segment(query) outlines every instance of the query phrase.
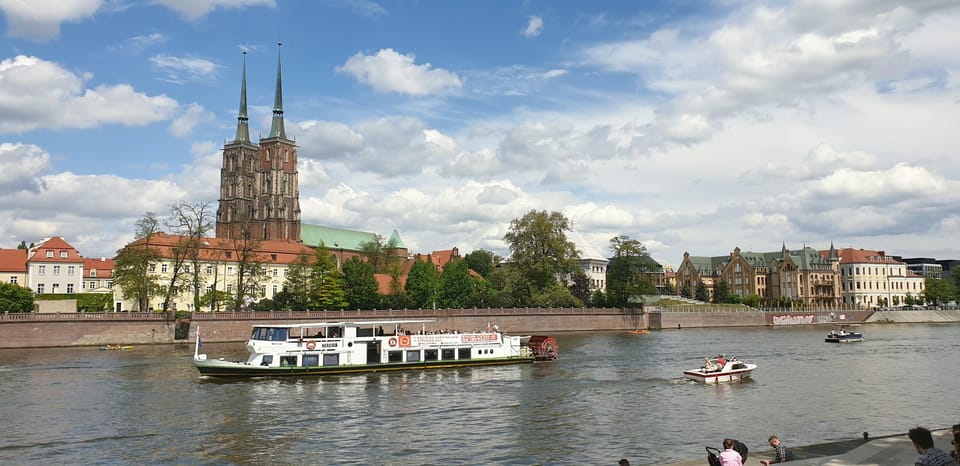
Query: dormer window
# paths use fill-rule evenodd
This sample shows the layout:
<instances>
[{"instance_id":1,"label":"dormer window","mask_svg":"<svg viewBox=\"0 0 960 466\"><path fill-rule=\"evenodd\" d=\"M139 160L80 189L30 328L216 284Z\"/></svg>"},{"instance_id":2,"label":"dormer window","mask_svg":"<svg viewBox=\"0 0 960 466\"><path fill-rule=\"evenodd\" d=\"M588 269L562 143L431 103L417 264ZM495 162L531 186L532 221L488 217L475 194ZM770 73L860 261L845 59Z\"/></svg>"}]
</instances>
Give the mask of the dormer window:
<instances>
[{"instance_id":1,"label":"dormer window","mask_svg":"<svg viewBox=\"0 0 960 466\"><path fill-rule=\"evenodd\" d=\"M64 258L68 258L68 252L66 251L60 251L60 257L66 259Z\"/></svg>"},{"instance_id":2,"label":"dormer window","mask_svg":"<svg viewBox=\"0 0 960 466\"><path fill-rule=\"evenodd\" d=\"M97 277L97 270L95 269L90 269L90 278Z\"/></svg>"},{"instance_id":3,"label":"dormer window","mask_svg":"<svg viewBox=\"0 0 960 466\"><path fill-rule=\"evenodd\" d=\"M49 258L53 258L54 256L54 251L50 250L48 251L46 251L46 257Z\"/></svg>"}]
</instances>

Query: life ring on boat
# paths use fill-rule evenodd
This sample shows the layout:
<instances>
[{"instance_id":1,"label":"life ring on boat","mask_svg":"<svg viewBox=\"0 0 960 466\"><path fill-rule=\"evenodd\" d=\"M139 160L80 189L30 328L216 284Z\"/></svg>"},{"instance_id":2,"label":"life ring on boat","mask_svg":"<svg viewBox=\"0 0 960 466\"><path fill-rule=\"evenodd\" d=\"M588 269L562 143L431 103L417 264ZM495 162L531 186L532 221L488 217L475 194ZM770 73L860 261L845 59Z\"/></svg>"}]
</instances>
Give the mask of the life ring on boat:
<instances>
[{"instance_id":1,"label":"life ring on boat","mask_svg":"<svg viewBox=\"0 0 960 466\"><path fill-rule=\"evenodd\" d=\"M316 346L316 342L314 341L308 341L306 345L307 350L311 350L315 349Z\"/></svg>"},{"instance_id":2,"label":"life ring on boat","mask_svg":"<svg viewBox=\"0 0 960 466\"><path fill-rule=\"evenodd\" d=\"M388 345L391 347L395 347L397 344L397 339L392 337L388 340Z\"/></svg>"},{"instance_id":3,"label":"life ring on boat","mask_svg":"<svg viewBox=\"0 0 960 466\"><path fill-rule=\"evenodd\" d=\"M401 347L406 347L410 346L411 342L411 339L409 335L403 335L399 337L399 343Z\"/></svg>"}]
</instances>

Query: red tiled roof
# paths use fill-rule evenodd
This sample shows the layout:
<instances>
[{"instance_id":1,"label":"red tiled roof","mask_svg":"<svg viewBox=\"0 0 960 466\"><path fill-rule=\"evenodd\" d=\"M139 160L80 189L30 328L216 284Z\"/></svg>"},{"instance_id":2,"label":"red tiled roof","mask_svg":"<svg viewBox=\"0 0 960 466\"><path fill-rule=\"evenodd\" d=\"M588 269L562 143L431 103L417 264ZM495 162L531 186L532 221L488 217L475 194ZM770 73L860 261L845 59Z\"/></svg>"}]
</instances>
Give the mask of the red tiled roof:
<instances>
[{"instance_id":1,"label":"red tiled roof","mask_svg":"<svg viewBox=\"0 0 960 466\"><path fill-rule=\"evenodd\" d=\"M837 253L840 257L840 264L900 264L900 262L887 255L882 251L850 248L838 249Z\"/></svg>"},{"instance_id":2,"label":"red tiled roof","mask_svg":"<svg viewBox=\"0 0 960 466\"><path fill-rule=\"evenodd\" d=\"M27 249L0 249L0 272L26 273L27 267L26 268L27 253Z\"/></svg>"},{"instance_id":3,"label":"red tiled roof","mask_svg":"<svg viewBox=\"0 0 960 466\"><path fill-rule=\"evenodd\" d=\"M84 278L94 278L99 279L112 277L112 273L115 267L115 261L112 259L108 259L104 258L100 259L85 258L83 265L84 273L83 271ZM92 270L96 270L96 276L94 277L90 275Z\"/></svg>"},{"instance_id":4,"label":"red tiled roof","mask_svg":"<svg viewBox=\"0 0 960 466\"><path fill-rule=\"evenodd\" d=\"M83 260L78 251L61 237L56 236L48 239L31 249L33 255L28 259L32 262L79 262ZM67 258L61 257L61 252L67 252ZM52 257L47 257L48 250L53 252Z\"/></svg>"},{"instance_id":5,"label":"red tiled roof","mask_svg":"<svg viewBox=\"0 0 960 466\"><path fill-rule=\"evenodd\" d=\"M261 256L261 262L273 264L289 264L295 262L302 253L311 258L314 256L314 249L302 243L292 241L270 240L262 240L256 253ZM240 245L233 240L229 239L207 237L201 239L200 259L206 261L236 261L236 253ZM182 242L188 237L159 232L151 236L149 246L157 250L162 257L167 258L173 257L173 248ZM126 247L143 246L146 240L141 239L130 243Z\"/></svg>"}]
</instances>

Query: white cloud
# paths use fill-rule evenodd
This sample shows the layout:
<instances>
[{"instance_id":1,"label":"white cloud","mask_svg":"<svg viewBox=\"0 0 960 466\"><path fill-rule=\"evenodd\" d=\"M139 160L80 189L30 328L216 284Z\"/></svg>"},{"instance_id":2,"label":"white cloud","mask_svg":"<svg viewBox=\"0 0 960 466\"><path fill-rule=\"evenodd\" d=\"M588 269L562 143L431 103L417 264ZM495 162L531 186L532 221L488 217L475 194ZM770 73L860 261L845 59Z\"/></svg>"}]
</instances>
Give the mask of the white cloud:
<instances>
[{"instance_id":1,"label":"white cloud","mask_svg":"<svg viewBox=\"0 0 960 466\"><path fill-rule=\"evenodd\" d=\"M132 54L138 54L147 48L166 42L167 38L164 34L154 32L149 34L135 36L128 39L122 43L117 45L106 47L110 51L117 51Z\"/></svg>"},{"instance_id":2,"label":"white cloud","mask_svg":"<svg viewBox=\"0 0 960 466\"><path fill-rule=\"evenodd\" d=\"M171 123L170 132L177 137L185 137L189 135L198 124L205 123L211 123L215 121L215 116L206 110L200 105L196 103L190 103Z\"/></svg>"},{"instance_id":3,"label":"white cloud","mask_svg":"<svg viewBox=\"0 0 960 466\"><path fill-rule=\"evenodd\" d=\"M101 85L94 88L85 88L90 75L78 76L57 64L34 57L20 55L0 62L0 133L19 133L40 128L89 128L103 124L142 125L170 118L178 107L177 101L165 96L149 96L136 91L129 85Z\"/></svg>"},{"instance_id":4,"label":"white cloud","mask_svg":"<svg viewBox=\"0 0 960 466\"><path fill-rule=\"evenodd\" d=\"M536 37L541 35L544 26L543 19L538 16L530 16L527 25L524 30L521 31L521 35L528 37Z\"/></svg>"},{"instance_id":5,"label":"white cloud","mask_svg":"<svg viewBox=\"0 0 960 466\"><path fill-rule=\"evenodd\" d=\"M164 80L172 83L181 84L190 81L198 81L208 79L216 74L221 67L223 66L205 59L196 57L178 57L162 54L151 57L150 60L154 68L164 74Z\"/></svg>"},{"instance_id":6,"label":"white cloud","mask_svg":"<svg viewBox=\"0 0 960 466\"><path fill-rule=\"evenodd\" d=\"M60 26L63 22L77 22L91 17L103 6L104 0L0 0L0 8L6 16L8 28L7 34L14 37L20 37L35 41L44 42L55 39L59 36Z\"/></svg>"},{"instance_id":7,"label":"white cloud","mask_svg":"<svg viewBox=\"0 0 960 466\"><path fill-rule=\"evenodd\" d=\"M50 155L39 147L31 144L13 143L0 143L0 173L4 173L0 180L0 193L9 191L14 192L23 190L36 191L43 187L38 178L50 169Z\"/></svg>"},{"instance_id":8,"label":"white cloud","mask_svg":"<svg viewBox=\"0 0 960 466\"><path fill-rule=\"evenodd\" d=\"M219 8L228 8L241 9L249 7L264 6L272 8L276 7L276 0L152 0L153 2L167 7L181 14L183 18L191 21L199 19L205 16L212 11Z\"/></svg>"},{"instance_id":9,"label":"white cloud","mask_svg":"<svg viewBox=\"0 0 960 466\"><path fill-rule=\"evenodd\" d=\"M415 55L403 55L391 49L382 49L375 55L369 56L359 52L350 58L342 65L336 68L336 72L346 74L369 86L378 92L394 92L417 96L449 92L462 87L462 81L455 73L442 69L434 69L431 64L415 65Z\"/></svg>"}]
</instances>

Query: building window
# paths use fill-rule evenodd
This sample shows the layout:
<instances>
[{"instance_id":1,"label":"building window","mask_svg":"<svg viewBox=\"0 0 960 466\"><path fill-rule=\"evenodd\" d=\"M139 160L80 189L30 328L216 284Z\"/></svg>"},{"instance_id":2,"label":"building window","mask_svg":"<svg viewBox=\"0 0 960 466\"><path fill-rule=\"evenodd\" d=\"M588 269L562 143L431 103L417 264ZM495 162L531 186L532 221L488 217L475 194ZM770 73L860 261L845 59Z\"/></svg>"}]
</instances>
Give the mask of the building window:
<instances>
[{"instance_id":1,"label":"building window","mask_svg":"<svg viewBox=\"0 0 960 466\"><path fill-rule=\"evenodd\" d=\"M50 250L48 251L46 251L46 257L49 258L53 258L54 256L54 251Z\"/></svg>"},{"instance_id":2,"label":"building window","mask_svg":"<svg viewBox=\"0 0 960 466\"><path fill-rule=\"evenodd\" d=\"M60 253L60 257L63 258L68 258L68 252L66 251L61 251Z\"/></svg>"},{"instance_id":3,"label":"building window","mask_svg":"<svg viewBox=\"0 0 960 466\"><path fill-rule=\"evenodd\" d=\"M168 265L167 263L163 263L162 265L161 263L161 273L167 273L168 271Z\"/></svg>"},{"instance_id":4,"label":"building window","mask_svg":"<svg viewBox=\"0 0 960 466\"><path fill-rule=\"evenodd\" d=\"M206 268L206 274L213 274L213 266L211 265L207 265Z\"/></svg>"},{"instance_id":5,"label":"building window","mask_svg":"<svg viewBox=\"0 0 960 466\"><path fill-rule=\"evenodd\" d=\"M53 267L53 274L54 276L58 276L60 275L61 267L62 266L56 265L54 266Z\"/></svg>"},{"instance_id":6,"label":"building window","mask_svg":"<svg viewBox=\"0 0 960 466\"><path fill-rule=\"evenodd\" d=\"M38 284L37 287L37 294L43 294L44 292L44 284Z\"/></svg>"},{"instance_id":7,"label":"building window","mask_svg":"<svg viewBox=\"0 0 960 466\"><path fill-rule=\"evenodd\" d=\"M68 266L68 271L67 275L69 276L73 276L75 273L75 266Z\"/></svg>"},{"instance_id":8,"label":"building window","mask_svg":"<svg viewBox=\"0 0 960 466\"><path fill-rule=\"evenodd\" d=\"M227 275L232 275L234 274L234 270L233 266L228 266L227 269Z\"/></svg>"},{"instance_id":9,"label":"building window","mask_svg":"<svg viewBox=\"0 0 960 466\"><path fill-rule=\"evenodd\" d=\"M10 283L13 284L17 284L18 282L18 280L16 276L11 276L10 279Z\"/></svg>"},{"instance_id":10,"label":"building window","mask_svg":"<svg viewBox=\"0 0 960 466\"><path fill-rule=\"evenodd\" d=\"M71 284L67 284L67 293L70 294L74 293L74 284L70 283Z\"/></svg>"},{"instance_id":11,"label":"building window","mask_svg":"<svg viewBox=\"0 0 960 466\"><path fill-rule=\"evenodd\" d=\"M112 289L112 281L107 281L106 284L107 288Z\"/></svg>"},{"instance_id":12,"label":"building window","mask_svg":"<svg viewBox=\"0 0 960 466\"><path fill-rule=\"evenodd\" d=\"M38 267L38 275L42 276L45 275L46 267L45 265L41 265L39 266Z\"/></svg>"},{"instance_id":13,"label":"building window","mask_svg":"<svg viewBox=\"0 0 960 466\"><path fill-rule=\"evenodd\" d=\"M278 292L278 285L274 284L272 287L272 296L276 296L276 295Z\"/></svg>"},{"instance_id":14,"label":"building window","mask_svg":"<svg viewBox=\"0 0 960 466\"><path fill-rule=\"evenodd\" d=\"M96 269L90 269L90 277L93 278L97 276L97 272Z\"/></svg>"},{"instance_id":15,"label":"building window","mask_svg":"<svg viewBox=\"0 0 960 466\"><path fill-rule=\"evenodd\" d=\"M227 292L230 293L232 292L232 284L227 284L226 289Z\"/></svg>"},{"instance_id":16,"label":"building window","mask_svg":"<svg viewBox=\"0 0 960 466\"><path fill-rule=\"evenodd\" d=\"M149 266L149 272L154 273L152 272L156 272L156 265L151 263Z\"/></svg>"},{"instance_id":17,"label":"building window","mask_svg":"<svg viewBox=\"0 0 960 466\"><path fill-rule=\"evenodd\" d=\"M279 275L279 269L277 268L273 268L273 275L274 277L278 277Z\"/></svg>"}]
</instances>

